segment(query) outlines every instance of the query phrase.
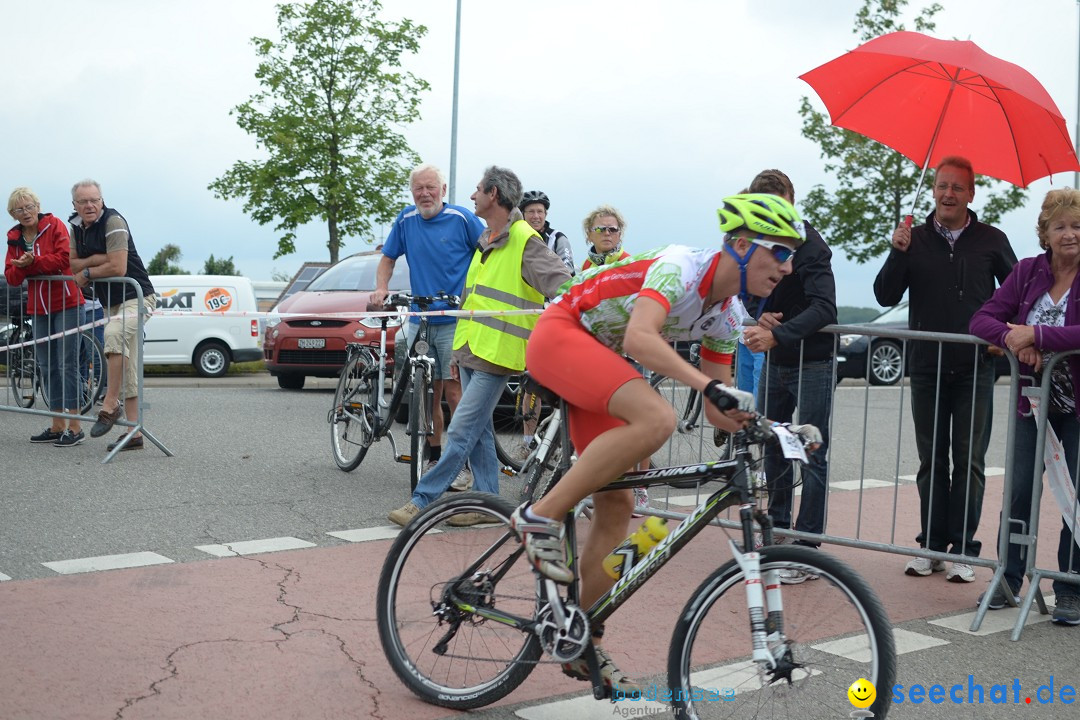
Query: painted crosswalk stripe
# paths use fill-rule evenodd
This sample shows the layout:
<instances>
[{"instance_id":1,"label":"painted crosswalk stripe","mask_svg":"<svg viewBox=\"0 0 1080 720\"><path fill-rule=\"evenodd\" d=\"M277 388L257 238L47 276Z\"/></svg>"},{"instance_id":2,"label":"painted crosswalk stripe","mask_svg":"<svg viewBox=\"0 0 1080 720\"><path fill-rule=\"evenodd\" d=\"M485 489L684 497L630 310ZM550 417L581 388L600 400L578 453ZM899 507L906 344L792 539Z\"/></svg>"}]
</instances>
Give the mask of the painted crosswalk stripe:
<instances>
[{"instance_id":1,"label":"painted crosswalk stripe","mask_svg":"<svg viewBox=\"0 0 1080 720\"><path fill-rule=\"evenodd\" d=\"M1001 609L987 612L978 631L972 632L970 628L977 611L973 611L929 621L930 624L971 635L982 636L1004 631L1011 631L1014 627L1019 616L1019 608L1006 607ZM1025 622L1025 627L1051 620L1052 615L1043 615L1039 613L1037 604L1033 603ZM1045 602L1051 607L1054 603L1054 595L1045 595Z\"/></svg>"},{"instance_id":2,"label":"painted crosswalk stripe","mask_svg":"<svg viewBox=\"0 0 1080 720\"><path fill-rule=\"evenodd\" d=\"M396 538L402 528L393 524L392 526L383 526L361 529L353 529L326 533L327 535L338 538L345 541L355 543ZM436 530L433 532L442 532Z\"/></svg>"},{"instance_id":3,"label":"painted crosswalk stripe","mask_svg":"<svg viewBox=\"0 0 1080 720\"><path fill-rule=\"evenodd\" d=\"M121 554L41 563L42 565L60 574L74 574L106 570L140 567L154 565L174 563L171 559L152 552L140 552L136 553Z\"/></svg>"},{"instance_id":4,"label":"painted crosswalk stripe","mask_svg":"<svg viewBox=\"0 0 1080 720\"><path fill-rule=\"evenodd\" d=\"M833 490L844 491L859 490L860 488L867 489L886 487L891 487L893 483L881 480L869 478L865 478L861 480L844 480L831 482L829 487Z\"/></svg>"},{"instance_id":5,"label":"painted crosswalk stripe","mask_svg":"<svg viewBox=\"0 0 1080 720\"><path fill-rule=\"evenodd\" d=\"M243 541L225 544L217 544L197 546L195 549L217 557L227 557L316 547L315 544L298 538L286 536L259 540Z\"/></svg>"},{"instance_id":6,"label":"painted crosswalk stripe","mask_svg":"<svg viewBox=\"0 0 1080 720\"><path fill-rule=\"evenodd\" d=\"M851 637L816 644L812 646L818 650L850 659L857 662L869 662L870 656L867 635L861 634ZM897 655L949 644L948 640L897 628L893 632Z\"/></svg>"}]
</instances>

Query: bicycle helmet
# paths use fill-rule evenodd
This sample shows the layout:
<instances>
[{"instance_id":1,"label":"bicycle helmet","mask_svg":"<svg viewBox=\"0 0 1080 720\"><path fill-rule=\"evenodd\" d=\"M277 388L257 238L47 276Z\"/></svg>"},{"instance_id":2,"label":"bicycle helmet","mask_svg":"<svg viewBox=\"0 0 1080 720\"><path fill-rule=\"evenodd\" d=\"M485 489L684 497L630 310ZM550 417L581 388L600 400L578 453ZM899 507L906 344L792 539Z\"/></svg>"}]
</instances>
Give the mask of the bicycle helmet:
<instances>
[{"instance_id":1,"label":"bicycle helmet","mask_svg":"<svg viewBox=\"0 0 1080 720\"><path fill-rule=\"evenodd\" d=\"M724 198L722 207L717 210L720 221L721 232L730 233L744 227L752 232L759 234L792 239L794 247L799 247L805 240L805 231L804 224L797 210L786 200L776 195L745 193Z\"/></svg>"},{"instance_id":2,"label":"bicycle helmet","mask_svg":"<svg viewBox=\"0 0 1080 720\"><path fill-rule=\"evenodd\" d=\"M544 206L545 210L550 210L550 201L547 195L541 191L528 191L525 192L519 205L519 209L524 211L525 207L531 204L540 203Z\"/></svg>"}]
</instances>

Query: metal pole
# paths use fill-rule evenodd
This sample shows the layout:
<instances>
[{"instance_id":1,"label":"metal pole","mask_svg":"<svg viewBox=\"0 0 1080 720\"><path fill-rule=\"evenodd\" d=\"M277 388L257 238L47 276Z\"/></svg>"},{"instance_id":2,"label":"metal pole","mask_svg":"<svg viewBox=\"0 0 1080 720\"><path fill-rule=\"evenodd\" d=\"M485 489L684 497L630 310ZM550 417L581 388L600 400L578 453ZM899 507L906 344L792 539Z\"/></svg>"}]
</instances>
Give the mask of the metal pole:
<instances>
[{"instance_id":1,"label":"metal pole","mask_svg":"<svg viewBox=\"0 0 1080 720\"><path fill-rule=\"evenodd\" d=\"M457 153L458 98L459 89L460 39L461 17L461 0L457 0L456 15L454 68L452 110L452 122L450 152L449 183L449 195L448 199L450 204L455 204L455 197Z\"/></svg>"}]
</instances>

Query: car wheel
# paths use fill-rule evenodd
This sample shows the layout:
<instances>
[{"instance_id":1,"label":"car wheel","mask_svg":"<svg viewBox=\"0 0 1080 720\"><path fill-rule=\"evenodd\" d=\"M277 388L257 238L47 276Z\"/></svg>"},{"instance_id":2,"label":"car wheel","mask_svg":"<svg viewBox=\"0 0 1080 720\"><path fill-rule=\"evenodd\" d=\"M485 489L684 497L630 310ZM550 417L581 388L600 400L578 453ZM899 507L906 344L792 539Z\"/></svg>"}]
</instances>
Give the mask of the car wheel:
<instances>
[{"instance_id":1,"label":"car wheel","mask_svg":"<svg viewBox=\"0 0 1080 720\"><path fill-rule=\"evenodd\" d=\"M870 356L870 383L874 385L894 385L901 379L903 365L903 358L900 346L893 341L881 340L873 345Z\"/></svg>"},{"instance_id":2,"label":"car wheel","mask_svg":"<svg viewBox=\"0 0 1080 720\"><path fill-rule=\"evenodd\" d=\"M231 363L231 358L228 348L219 342L207 342L197 347L193 360L193 364L198 374L204 377L213 378L220 377L225 375Z\"/></svg>"},{"instance_id":3,"label":"car wheel","mask_svg":"<svg viewBox=\"0 0 1080 720\"><path fill-rule=\"evenodd\" d=\"M278 374L277 379L280 388L290 390L301 390L304 386L306 377L303 375L290 373L288 374Z\"/></svg>"}]
</instances>

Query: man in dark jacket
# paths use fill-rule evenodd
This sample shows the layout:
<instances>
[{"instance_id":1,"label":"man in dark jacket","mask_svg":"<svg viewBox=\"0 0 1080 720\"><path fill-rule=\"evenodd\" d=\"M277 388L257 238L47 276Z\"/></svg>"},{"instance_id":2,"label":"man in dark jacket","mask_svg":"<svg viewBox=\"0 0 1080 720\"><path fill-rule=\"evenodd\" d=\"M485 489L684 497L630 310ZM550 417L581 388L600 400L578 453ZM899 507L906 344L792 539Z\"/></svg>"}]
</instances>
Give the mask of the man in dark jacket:
<instances>
[{"instance_id":1,"label":"man in dark jacket","mask_svg":"<svg viewBox=\"0 0 1080 720\"><path fill-rule=\"evenodd\" d=\"M975 538L983 504L985 454L990 434L994 377L993 363L983 347L966 344L914 341L910 361L912 413L920 462L917 479L921 505L921 531L916 540L924 549L978 557L982 543ZM975 179L971 161L954 156L943 158L936 169L933 190L935 209L922 225L912 228L909 220L893 231L891 252L875 280L874 291L879 305L895 306L909 289L909 325L912 330L967 334L971 316L992 296L996 283L1003 282L1017 260L1005 233L981 222L968 207L974 196ZM913 557L904 570L910 576L927 576L946 569L944 562ZM954 563L945 576L952 582L973 582L975 573L969 564ZM950 473L950 435L953 466Z\"/></svg>"},{"instance_id":2,"label":"man in dark jacket","mask_svg":"<svg viewBox=\"0 0 1080 720\"><path fill-rule=\"evenodd\" d=\"M818 333L824 326L836 323L835 281L831 265L831 250L816 230L806 223L807 240L794 254L792 273L781 280L769 297L763 300L758 325L744 330L744 342L751 352L769 352L756 389L758 412L776 421L789 423L798 407L799 422L815 425L822 433L821 447L808 455L810 462L803 471L803 492L795 530L823 534L825 527L827 494L829 426L834 385L833 357L834 335ZM765 470L769 493L769 514L777 528L791 528L794 472L776 447L768 447L765 457ZM749 187L749 192L774 194L794 203L794 188L787 175L777 169L759 172ZM787 584L796 584L817 577L798 570L781 570L780 581Z\"/></svg>"}]
</instances>

